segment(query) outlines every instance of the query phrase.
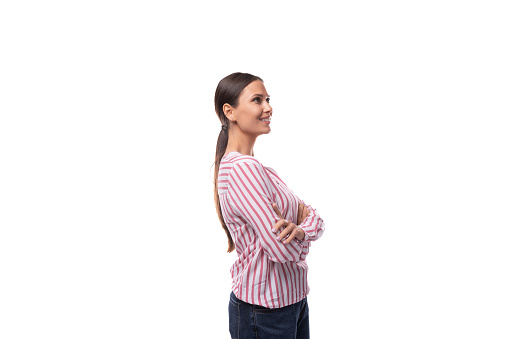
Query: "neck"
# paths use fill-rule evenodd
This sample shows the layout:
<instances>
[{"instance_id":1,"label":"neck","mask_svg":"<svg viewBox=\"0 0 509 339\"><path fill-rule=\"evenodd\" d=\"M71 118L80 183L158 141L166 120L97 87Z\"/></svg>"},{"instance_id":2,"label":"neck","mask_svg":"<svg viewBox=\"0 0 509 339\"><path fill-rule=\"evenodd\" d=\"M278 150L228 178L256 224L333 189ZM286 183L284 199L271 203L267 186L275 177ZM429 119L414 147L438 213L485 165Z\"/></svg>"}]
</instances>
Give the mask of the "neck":
<instances>
[{"instance_id":1,"label":"neck","mask_svg":"<svg viewBox=\"0 0 509 339\"><path fill-rule=\"evenodd\" d=\"M254 156L253 148L256 141L257 136L246 135L236 128L229 129L228 142L225 153L226 154L230 152L235 151L245 155Z\"/></svg>"}]
</instances>

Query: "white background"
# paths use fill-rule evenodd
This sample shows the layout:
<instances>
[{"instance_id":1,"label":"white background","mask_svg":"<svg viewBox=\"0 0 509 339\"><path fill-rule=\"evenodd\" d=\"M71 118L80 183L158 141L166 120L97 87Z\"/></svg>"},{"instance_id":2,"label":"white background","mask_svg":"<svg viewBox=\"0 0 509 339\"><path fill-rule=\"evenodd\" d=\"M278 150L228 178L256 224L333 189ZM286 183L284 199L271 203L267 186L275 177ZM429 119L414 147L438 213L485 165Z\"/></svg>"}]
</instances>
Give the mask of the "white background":
<instances>
[{"instance_id":1,"label":"white background","mask_svg":"<svg viewBox=\"0 0 509 339\"><path fill-rule=\"evenodd\" d=\"M311 1L219 1L175 3L166 1L3 1L0 7L0 304L0 338L229 338L227 307L231 283L229 269L236 256L226 253L227 241L215 214L212 183L215 146L220 125L213 108L213 94L220 79L233 72L249 72L263 78L274 108L271 134L259 138L254 153L264 165L273 167L299 196L318 210L327 226L323 237L310 248L309 263L311 337L317 338L509 338L508 162L509 14L500 1L440 1Z\"/></svg>"}]
</instances>

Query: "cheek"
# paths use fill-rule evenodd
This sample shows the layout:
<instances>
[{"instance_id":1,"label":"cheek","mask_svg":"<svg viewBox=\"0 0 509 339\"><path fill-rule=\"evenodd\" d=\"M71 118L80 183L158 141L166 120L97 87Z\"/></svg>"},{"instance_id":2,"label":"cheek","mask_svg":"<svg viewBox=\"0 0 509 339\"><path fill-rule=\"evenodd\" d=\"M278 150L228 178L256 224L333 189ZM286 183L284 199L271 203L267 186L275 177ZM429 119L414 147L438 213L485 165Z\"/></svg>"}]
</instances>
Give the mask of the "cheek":
<instances>
[{"instance_id":1,"label":"cheek","mask_svg":"<svg viewBox=\"0 0 509 339\"><path fill-rule=\"evenodd\" d=\"M250 112L242 112L245 113L240 116L240 114L238 120L239 124L247 128L249 128L249 126L255 126L262 121L259 120L260 113L252 111L248 111Z\"/></svg>"},{"instance_id":2,"label":"cheek","mask_svg":"<svg viewBox=\"0 0 509 339\"><path fill-rule=\"evenodd\" d=\"M250 119L245 119L240 123L241 127L242 127L246 130L252 129L256 127L260 121L258 119L254 118L248 118Z\"/></svg>"}]
</instances>

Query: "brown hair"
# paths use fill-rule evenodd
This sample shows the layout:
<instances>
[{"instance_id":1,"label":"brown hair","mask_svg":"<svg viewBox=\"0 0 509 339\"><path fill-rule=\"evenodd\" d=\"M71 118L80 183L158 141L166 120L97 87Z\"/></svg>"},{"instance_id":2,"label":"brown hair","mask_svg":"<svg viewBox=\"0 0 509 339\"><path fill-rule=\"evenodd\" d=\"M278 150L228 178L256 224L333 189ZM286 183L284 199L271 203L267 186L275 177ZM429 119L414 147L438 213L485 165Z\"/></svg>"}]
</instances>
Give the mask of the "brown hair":
<instances>
[{"instance_id":1,"label":"brown hair","mask_svg":"<svg viewBox=\"0 0 509 339\"><path fill-rule=\"evenodd\" d=\"M223 109L224 104L228 103L235 108L238 106L238 100L240 95L244 88L254 81L257 80L264 81L260 78L250 74L237 72L227 76L220 81L216 89L214 100L216 113L223 127L222 128L219 134L216 147L214 177L214 197L216 209L219 219L228 239L228 248L227 253L231 252L235 249L235 245L231 235L224 221L221 210L218 192L218 173L221 160L224 155L228 142L228 135L230 123L229 119L225 115Z\"/></svg>"}]
</instances>

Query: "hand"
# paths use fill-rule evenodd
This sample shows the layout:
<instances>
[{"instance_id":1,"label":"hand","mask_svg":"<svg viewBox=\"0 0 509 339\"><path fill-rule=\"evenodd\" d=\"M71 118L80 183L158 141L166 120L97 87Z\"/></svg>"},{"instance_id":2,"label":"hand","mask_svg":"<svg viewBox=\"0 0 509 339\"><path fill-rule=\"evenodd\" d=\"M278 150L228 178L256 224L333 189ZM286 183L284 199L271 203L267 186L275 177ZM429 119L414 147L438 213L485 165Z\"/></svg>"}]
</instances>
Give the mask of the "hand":
<instances>
[{"instance_id":1,"label":"hand","mask_svg":"<svg viewBox=\"0 0 509 339\"><path fill-rule=\"evenodd\" d=\"M300 202L299 201L298 210L298 223L296 224L300 225L309 214L309 210L306 205Z\"/></svg>"},{"instance_id":2,"label":"hand","mask_svg":"<svg viewBox=\"0 0 509 339\"><path fill-rule=\"evenodd\" d=\"M273 227L272 231L275 233L282 227L285 227L278 236L277 239L281 241L285 244L289 243L295 238L299 240L303 240L305 236L304 231L296 225L288 220L283 219L282 215L275 203L271 203L274 210L279 217L280 218ZM307 207L302 208L299 203L299 215L304 215L304 211L300 212L302 210ZM285 239L286 235L289 237ZM309 211L306 212L309 213Z\"/></svg>"}]
</instances>

